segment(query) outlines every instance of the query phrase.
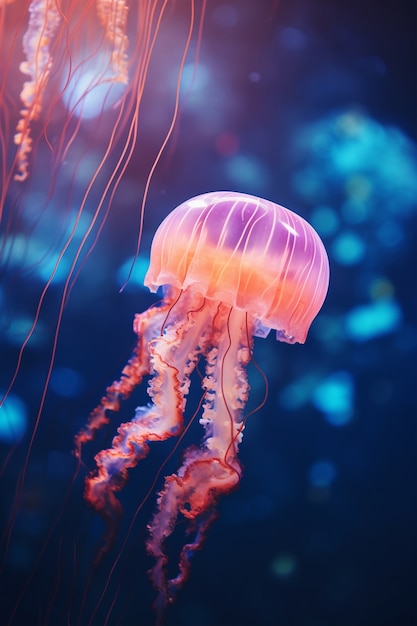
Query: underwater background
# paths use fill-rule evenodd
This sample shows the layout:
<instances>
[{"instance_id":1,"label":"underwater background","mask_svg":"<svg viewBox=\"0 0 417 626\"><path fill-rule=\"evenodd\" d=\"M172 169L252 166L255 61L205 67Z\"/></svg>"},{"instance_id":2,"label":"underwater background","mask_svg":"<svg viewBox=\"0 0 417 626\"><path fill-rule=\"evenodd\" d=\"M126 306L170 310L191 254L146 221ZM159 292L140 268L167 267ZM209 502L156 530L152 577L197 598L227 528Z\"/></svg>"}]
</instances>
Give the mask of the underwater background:
<instances>
[{"instance_id":1,"label":"underwater background","mask_svg":"<svg viewBox=\"0 0 417 626\"><path fill-rule=\"evenodd\" d=\"M201 427L194 423L179 449L157 475L175 442L152 445L149 458L132 471L120 498L125 511L116 545L97 569L92 564L103 533L103 522L83 500L83 477L94 465L93 454L110 443L118 423L130 419L136 405L146 403L146 383L86 451L79 469L73 454L73 439L112 380L118 377L134 346L133 317L157 300L142 284L154 231L169 211L188 198L212 190L237 190L267 198L303 215L319 233L329 254L331 276L328 296L303 345L286 345L270 337L255 340L254 358L269 380L266 404L248 418L239 455L244 471L239 489L219 502L219 513L202 551L194 556L190 578L166 616L166 626L413 626L417 621L416 594L416 398L417 394L416 239L417 181L415 3L410 1L252 0L208 1L196 77L191 63L183 75L192 84L180 112L177 129L154 174L146 205L143 243L130 280L121 293L135 253L139 210L147 173L161 138L160 121L169 118L167 94L176 86L169 67L151 76L149 102L144 101L142 135L92 254L83 261L66 305L50 386L29 462L21 504L10 541L3 541L0 611L14 626L108 624L149 626L154 623L152 605L155 595L146 574L151 564L143 545L163 476L176 470L184 447L201 439ZM34 317L40 287L47 280L62 248L56 234L62 220L58 193L35 221L31 212L48 172L37 162L17 234L1 230L3 260L0 269L0 387L5 390L14 371L18 350ZM37 328L28 345L16 383L0 413L1 521L5 529L45 381L62 286L70 262L64 256L42 309ZM250 411L265 399L264 378L250 365ZM81 127L94 159L94 139L85 121ZM127 545L110 580L108 575L127 535ZM182 537L174 537L170 550L175 555ZM180 11L172 31L182 28ZM136 518L135 511L151 489ZM12 212L15 200L11 195L8 211ZM104 589L104 599L92 615Z\"/></svg>"}]
</instances>

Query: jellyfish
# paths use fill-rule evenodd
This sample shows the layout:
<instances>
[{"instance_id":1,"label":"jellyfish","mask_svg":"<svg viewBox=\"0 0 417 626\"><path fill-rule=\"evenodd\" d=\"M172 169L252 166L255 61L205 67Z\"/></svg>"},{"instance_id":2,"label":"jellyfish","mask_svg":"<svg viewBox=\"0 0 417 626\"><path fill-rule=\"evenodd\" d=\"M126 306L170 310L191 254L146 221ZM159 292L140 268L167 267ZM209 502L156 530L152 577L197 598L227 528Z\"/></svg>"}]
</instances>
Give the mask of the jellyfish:
<instances>
[{"instance_id":1,"label":"jellyfish","mask_svg":"<svg viewBox=\"0 0 417 626\"><path fill-rule=\"evenodd\" d=\"M329 267L325 249L318 235L304 219L278 204L243 193L226 191L207 193L190 199L171 212L158 228L152 243L150 265L144 281L151 291L163 290L163 300L135 317L134 325L137 341L133 354L118 380L109 386L99 405L91 414L87 426L76 436L76 451L80 456L82 448L109 419L146 375L152 375L148 387L149 405L138 407L132 420L120 425L109 449L102 450L95 456L96 468L85 480L85 499L106 521L105 547L112 544L122 510L117 494L125 485L129 470L148 454L150 443L180 436L184 429L184 413L193 373L200 362L206 368L201 382L203 398L200 420L203 430L202 442L185 450L182 464L177 473L167 476L157 499L157 509L148 527L147 551L155 559L150 575L157 592L156 608L159 615L172 600L187 578L193 553L201 548L208 530L215 517L219 498L230 493L238 486L242 473L238 455L245 425L244 410L250 392L246 369L252 357L255 337L265 337L274 328L278 341L304 343L310 326L322 305L328 289ZM189 539L179 552L177 575L169 578L166 542L180 518L187 523Z\"/></svg>"},{"instance_id":2,"label":"jellyfish","mask_svg":"<svg viewBox=\"0 0 417 626\"><path fill-rule=\"evenodd\" d=\"M31 174L31 154L39 139L32 137L34 123L44 118L44 136L50 149L57 152L58 158L64 160L80 128L68 129L72 118L88 118L98 116L113 106L121 111L109 136L108 151L112 148L115 138L131 116L129 137L122 150L117 168L121 168L130 158L137 134L137 118L151 60L164 17L169 8L169 2L141 1L137 10L124 0L102 0L80 7L72 0L62 6L51 0L30 0L22 12L22 8L15 9L13 0L0 3L0 32L5 45L5 59L4 82L0 94L7 93L8 81L16 82L16 75L12 72L11 61L17 42L21 39L23 54L19 67L20 74L25 77L19 95L21 106L13 140L17 148L7 177L23 183ZM53 139L54 129L47 129L61 102L68 108L68 118L64 121L62 134L59 140ZM193 1L190 5L190 28L180 69L181 74L196 21L196 10ZM134 47L128 37L128 14L136 29L137 43ZM114 89L115 85L129 86L129 89ZM206 8L203 1L202 20ZM95 114L90 114L93 106Z\"/></svg>"}]
</instances>

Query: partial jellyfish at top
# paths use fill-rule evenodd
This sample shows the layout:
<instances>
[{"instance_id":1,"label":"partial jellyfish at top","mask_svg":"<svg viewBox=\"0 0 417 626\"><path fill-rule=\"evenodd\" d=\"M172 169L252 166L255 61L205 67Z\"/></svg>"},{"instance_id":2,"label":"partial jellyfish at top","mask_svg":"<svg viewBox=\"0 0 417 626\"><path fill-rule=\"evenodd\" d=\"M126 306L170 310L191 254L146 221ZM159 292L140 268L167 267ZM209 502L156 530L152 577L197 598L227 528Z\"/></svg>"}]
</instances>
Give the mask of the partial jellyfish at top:
<instances>
[{"instance_id":1,"label":"partial jellyfish at top","mask_svg":"<svg viewBox=\"0 0 417 626\"><path fill-rule=\"evenodd\" d=\"M153 176L174 133L181 103L192 87L184 84L183 74L193 68L196 74L207 2L190 2L181 7L175 2L144 1L137 4L124 0L89 2L82 5L74 0L57 4L48 0L9 1L0 3L1 102L0 137L0 274L7 276L0 287L0 298L3 304L0 318L7 342L23 350L9 364L4 376L13 381L29 345L51 343L50 334L59 333L63 309L84 267L99 250L103 235L114 215L119 216L119 228L123 233L129 216L129 245L132 256L142 243L144 211ZM127 208L125 186L133 161L139 190L135 203ZM52 298L56 309L54 319L49 321L47 309ZM26 299L21 302L12 295L21 289L26 291Z\"/></svg>"}]
</instances>

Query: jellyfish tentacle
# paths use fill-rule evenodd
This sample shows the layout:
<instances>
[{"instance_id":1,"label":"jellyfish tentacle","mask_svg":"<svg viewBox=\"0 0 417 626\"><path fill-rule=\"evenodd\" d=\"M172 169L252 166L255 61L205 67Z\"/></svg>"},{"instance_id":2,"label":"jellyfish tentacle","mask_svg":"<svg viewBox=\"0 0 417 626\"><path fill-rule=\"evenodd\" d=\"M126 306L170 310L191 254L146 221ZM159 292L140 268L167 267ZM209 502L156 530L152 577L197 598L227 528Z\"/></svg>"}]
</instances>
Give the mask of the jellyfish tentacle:
<instances>
[{"instance_id":1,"label":"jellyfish tentacle","mask_svg":"<svg viewBox=\"0 0 417 626\"><path fill-rule=\"evenodd\" d=\"M194 552L202 547L207 530L216 516L216 505L221 495L230 493L240 483L241 467L237 457L238 446L242 438L243 424L243 411L249 392L249 386L245 369L251 357L253 344L248 345L248 323L253 326L253 321L247 321L247 313L221 304L221 310L216 318L216 326L212 335L210 348L206 353L206 375L202 383L206 393L201 420L205 433L201 449L193 447L187 449L182 466L177 473L167 477L157 502L157 511L149 527L148 552L155 558L155 564L149 574L158 592L156 608L159 612L171 601L188 576L191 558ZM195 533L194 540L185 544L180 553L178 564L178 575L168 580L166 570L168 559L165 549L165 542L174 530L177 519L180 514L189 521L187 534Z\"/></svg>"},{"instance_id":2,"label":"jellyfish tentacle","mask_svg":"<svg viewBox=\"0 0 417 626\"><path fill-rule=\"evenodd\" d=\"M106 411L116 412L120 410L121 402L129 397L137 385L142 382L143 376L150 374L149 345L152 340L160 331L172 303L168 298L163 307L152 307L143 313L135 316L133 327L134 331L138 338L133 354L122 371L120 378L107 387L106 392L99 404L91 413L87 425L75 436L75 454L80 458L82 445L94 439L96 432L110 421Z\"/></svg>"},{"instance_id":3,"label":"jellyfish tentacle","mask_svg":"<svg viewBox=\"0 0 417 626\"><path fill-rule=\"evenodd\" d=\"M32 149L31 122L38 119L42 108L42 96L49 77L52 61L50 50L50 45L61 22L61 15L54 0L34 0L29 7L30 16L28 28L23 39L23 44L26 60L20 64L20 71L31 78L24 83L20 96L24 107L21 111L21 117L17 125L14 141L18 148L16 159L16 172L14 178L18 181L24 181L28 176L28 156Z\"/></svg>"},{"instance_id":4,"label":"jellyfish tentacle","mask_svg":"<svg viewBox=\"0 0 417 626\"><path fill-rule=\"evenodd\" d=\"M109 449L102 450L95 456L96 470L86 479L85 498L104 519L107 527L104 545L109 548L117 531L117 526L122 510L121 505L115 494L122 489L127 479L129 470L149 453L148 441L162 441L179 434L183 427L185 404L190 382L189 378L197 363L200 355L205 353L210 336L213 305L201 307L204 298L187 293L185 298L189 313L185 320L180 315L184 302L177 310L175 306L176 295L174 290L166 299L167 306L148 310L145 314L136 316L135 325L139 338L136 354L127 367L140 372L139 378L124 378L110 386L111 392L106 394L98 408L92 415L93 424L90 424L90 431L94 429L96 421L103 422L103 414L109 407L116 411L120 403L119 399L114 400L113 396L115 388L122 398L126 397L128 385L129 392L139 383L144 372L153 374L147 391L153 403L138 408L132 421L120 425ZM136 356L144 353L143 362ZM86 440L89 433L79 436ZM124 393L119 393L122 385Z\"/></svg>"},{"instance_id":5,"label":"jellyfish tentacle","mask_svg":"<svg viewBox=\"0 0 417 626\"><path fill-rule=\"evenodd\" d=\"M116 82L120 82L124 84L128 84L128 61L127 56L128 38L126 34L128 7L124 0L97 0L97 14L105 30L105 35L107 39L112 45L112 49L110 57L110 65L114 74Z\"/></svg>"}]
</instances>

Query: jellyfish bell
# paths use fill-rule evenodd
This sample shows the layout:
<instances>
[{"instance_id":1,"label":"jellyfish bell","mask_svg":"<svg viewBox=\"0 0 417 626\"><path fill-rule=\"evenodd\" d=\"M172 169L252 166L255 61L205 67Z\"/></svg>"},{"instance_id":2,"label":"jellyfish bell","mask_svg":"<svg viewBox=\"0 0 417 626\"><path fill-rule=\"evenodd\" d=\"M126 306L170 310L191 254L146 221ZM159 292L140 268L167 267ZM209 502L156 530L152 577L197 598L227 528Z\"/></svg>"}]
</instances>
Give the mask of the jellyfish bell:
<instances>
[{"instance_id":1,"label":"jellyfish bell","mask_svg":"<svg viewBox=\"0 0 417 626\"><path fill-rule=\"evenodd\" d=\"M237 454L245 423L243 413L249 392L246 368L251 359L255 335L265 336L270 328L275 328L279 340L291 343L305 341L309 327L324 301L328 289L329 269L326 251L316 232L302 218L275 203L237 192L211 192L189 200L170 213L157 230L152 244L150 265L144 282L153 292L163 285L163 301L135 317L134 330L138 339L133 355L118 380L111 384L83 430L76 437L77 456L81 456L83 445L95 437L96 431L110 421L109 412L118 411L122 403L142 381L145 375L151 375L148 391L151 403L138 408L132 420L119 426L111 447L95 455L96 469L86 479L85 496L90 505L104 517L107 527L102 553L108 550L114 539L121 513L121 505L116 495L125 484L129 470L148 454L150 442L167 440L184 432L184 416L192 373L200 360L205 366L205 375L201 382L203 397L200 421L205 431L200 447L188 447L178 472L166 477L157 502L157 510L149 526L147 549L155 562L150 574L158 593L156 607L159 619L187 578L192 554L201 547L208 529L216 515L216 507L220 496L230 493L239 483L242 470ZM178 574L170 578L167 573L168 557L166 543L180 517L187 522L190 540L184 543L178 558Z\"/></svg>"},{"instance_id":2,"label":"jellyfish bell","mask_svg":"<svg viewBox=\"0 0 417 626\"><path fill-rule=\"evenodd\" d=\"M151 251L151 263L144 283L154 292L161 285L171 285L180 289L190 289L211 299L227 303L240 310L248 312L261 322L259 333L263 326L275 329L279 340L304 343L310 326L321 307L327 293L329 274L327 254L318 235L303 218L283 207L272 202L246 194L231 192L214 192L199 196L182 204L165 219L156 232Z\"/></svg>"}]
</instances>

